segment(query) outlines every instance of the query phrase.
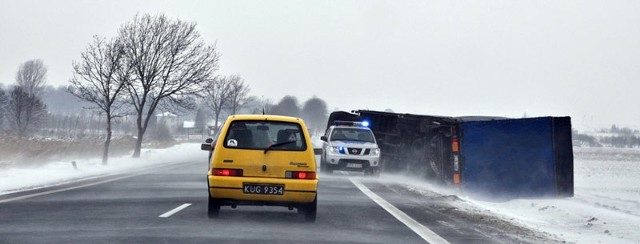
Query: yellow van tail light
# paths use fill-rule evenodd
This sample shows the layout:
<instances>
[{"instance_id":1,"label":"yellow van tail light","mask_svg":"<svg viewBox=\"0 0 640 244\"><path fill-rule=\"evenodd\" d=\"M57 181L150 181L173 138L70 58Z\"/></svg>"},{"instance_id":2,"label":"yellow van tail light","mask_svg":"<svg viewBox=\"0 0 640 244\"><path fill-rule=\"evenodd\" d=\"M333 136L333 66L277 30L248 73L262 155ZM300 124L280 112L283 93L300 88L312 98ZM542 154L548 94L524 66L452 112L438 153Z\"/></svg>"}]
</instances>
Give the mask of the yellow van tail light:
<instances>
[{"instance_id":1,"label":"yellow van tail light","mask_svg":"<svg viewBox=\"0 0 640 244\"><path fill-rule=\"evenodd\" d=\"M241 169L235 169L219 168L215 168L212 170L212 174L216 176L243 176L243 170Z\"/></svg>"},{"instance_id":2,"label":"yellow van tail light","mask_svg":"<svg viewBox=\"0 0 640 244\"><path fill-rule=\"evenodd\" d=\"M316 172L302 171L286 171L285 174L285 178L296 179L316 179Z\"/></svg>"}]
</instances>

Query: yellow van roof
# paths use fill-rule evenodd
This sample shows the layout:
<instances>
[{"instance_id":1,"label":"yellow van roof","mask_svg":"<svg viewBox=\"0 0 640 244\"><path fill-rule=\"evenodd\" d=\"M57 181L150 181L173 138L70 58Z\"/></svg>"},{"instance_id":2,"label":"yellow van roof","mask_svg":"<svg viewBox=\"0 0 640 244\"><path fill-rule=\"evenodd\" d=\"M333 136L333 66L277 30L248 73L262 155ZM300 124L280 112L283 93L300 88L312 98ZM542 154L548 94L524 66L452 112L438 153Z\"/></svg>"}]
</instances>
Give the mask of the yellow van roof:
<instances>
[{"instance_id":1,"label":"yellow van roof","mask_svg":"<svg viewBox=\"0 0 640 244\"><path fill-rule=\"evenodd\" d=\"M274 121L293 122L298 122L302 121L300 118L287 116L275 115L233 115L229 116L229 119L236 120L269 120Z\"/></svg>"}]
</instances>

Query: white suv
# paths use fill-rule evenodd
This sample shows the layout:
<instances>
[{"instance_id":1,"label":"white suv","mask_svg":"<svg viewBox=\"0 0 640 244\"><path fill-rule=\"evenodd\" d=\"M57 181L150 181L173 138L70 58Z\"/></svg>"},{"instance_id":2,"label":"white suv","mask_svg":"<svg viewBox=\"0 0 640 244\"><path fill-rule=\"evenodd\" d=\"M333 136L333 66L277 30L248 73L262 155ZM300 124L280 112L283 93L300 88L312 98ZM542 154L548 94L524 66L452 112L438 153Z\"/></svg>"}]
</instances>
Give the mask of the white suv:
<instances>
[{"instance_id":1,"label":"white suv","mask_svg":"<svg viewBox=\"0 0 640 244\"><path fill-rule=\"evenodd\" d=\"M373 133L367 126L367 122L335 121L333 125L328 128L324 136L320 137L323 142L323 152L321 156L321 171L327 173L331 173L335 170L362 171L366 175L373 175L378 176L380 172L380 151Z\"/></svg>"}]
</instances>

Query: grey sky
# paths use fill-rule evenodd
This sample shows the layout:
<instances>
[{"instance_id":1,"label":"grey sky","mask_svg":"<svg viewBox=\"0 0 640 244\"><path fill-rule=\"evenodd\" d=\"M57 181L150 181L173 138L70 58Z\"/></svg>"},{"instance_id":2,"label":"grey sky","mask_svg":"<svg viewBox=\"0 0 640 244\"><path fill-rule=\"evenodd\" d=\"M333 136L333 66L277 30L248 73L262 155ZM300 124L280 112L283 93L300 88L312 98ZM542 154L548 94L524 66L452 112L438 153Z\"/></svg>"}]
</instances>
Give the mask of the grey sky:
<instances>
[{"instance_id":1,"label":"grey sky","mask_svg":"<svg viewBox=\"0 0 640 244\"><path fill-rule=\"evenodd\" d=\"M204 39L217 45L222 55L220 74L240 73L250 84L252 95L268 98L275 102L285 95L294 95L303 101L315 95L327 101L331 109L392 109L396 112L438 115L492 115L508 117L562 115L572 116L574 127L581 129L609 126L613 123L640 129L640 1L316 1L21 1L0 1L0 83L13 84L20 63L33 58L41 58L49 68L48 84L64 85L72 75L71 62L77 59L93 35L113 37L120 25L129 20L137 13L164 13L171 17L197 22Z\"/></svg>"}]
</instances>

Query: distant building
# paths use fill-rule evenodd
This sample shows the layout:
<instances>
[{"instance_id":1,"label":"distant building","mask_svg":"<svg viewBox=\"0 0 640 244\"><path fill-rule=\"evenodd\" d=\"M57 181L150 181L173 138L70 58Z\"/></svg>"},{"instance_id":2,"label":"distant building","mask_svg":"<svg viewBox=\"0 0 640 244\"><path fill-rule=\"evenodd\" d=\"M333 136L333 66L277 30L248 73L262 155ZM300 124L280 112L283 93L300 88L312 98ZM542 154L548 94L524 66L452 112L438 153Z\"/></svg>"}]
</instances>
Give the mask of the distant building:
<instances>
[{"instance_id":1,"label":"distant building","mask_svg":"<svg viewBox=\"0 0 640 244\"><path fill-rule=\"evenodd\" d=\"M186 129L190 129L195 128L195 121L183 121L183 126L182 128Z\"/></svg>"},{"instance_id":2,"label":"distant building","mask_svg":"<svg viewBox=\"0 0 640 244\"><path fill-rule=\"evenodd\" d=\"M203 129L205 128L196 127L196 122L194 121L183 121L182 128L187 137L187 139L192 140L199 140L203 139Z\"/></svg>"},{"instance_id":3,"label":"distant building","mask_svg":"<svg viewBox=\"0 0 640 244\"><path fill-rule=\"evenodd\" d=\"M170 134L175 134L180 128L180 123L179 125L180 118L176 115L172 113L168 112L162 112L164 113L159 113L155 115L155 119L151 119L149 122L149 128L157 128L158 124L164 123L167 127L169 130Z\"/></svg>"}]
</instances>

